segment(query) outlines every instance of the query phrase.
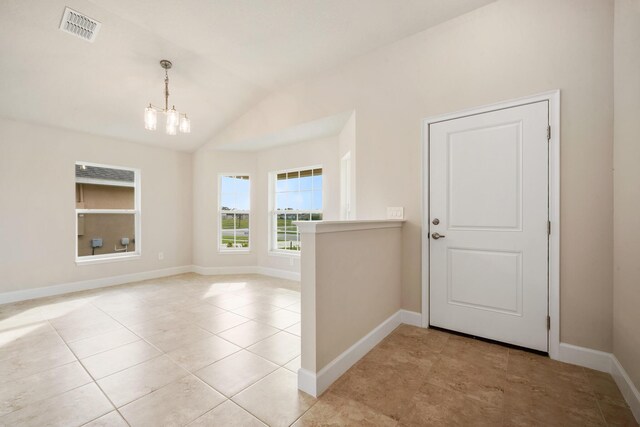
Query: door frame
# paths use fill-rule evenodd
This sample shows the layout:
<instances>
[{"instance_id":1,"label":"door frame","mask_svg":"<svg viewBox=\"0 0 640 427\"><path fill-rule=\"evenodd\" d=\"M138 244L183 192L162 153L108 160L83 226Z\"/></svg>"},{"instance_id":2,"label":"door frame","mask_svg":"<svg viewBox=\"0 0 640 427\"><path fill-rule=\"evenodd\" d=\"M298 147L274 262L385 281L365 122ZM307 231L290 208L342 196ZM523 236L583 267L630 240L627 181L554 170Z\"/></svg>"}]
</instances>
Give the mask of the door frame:
<instances>
[{"instance_id":1,"label":"door frame","mask_svg":"<svg viewBox=\"0 0 640 427\"><path fill-rule=\"evenodd\" d=\"M548 269L549 280L548 285L548 311L550 318L550 327L548 333L548 340L549 356L553 359L558 359L559 355L560 333L560 89L529 96L500 102L449 113L433 116L423 119L421 144L422 152L422 281L422 327L429 327L429 274L430 270L429 261L429 233L430 229L429 212L429 126L435 123L543 101L549 101L549 124L551 128L549 144L548 168L549 198L549 220L551 224L551 231L548 242L548 252L549 256Z\"/></svg>"}]
</instances>

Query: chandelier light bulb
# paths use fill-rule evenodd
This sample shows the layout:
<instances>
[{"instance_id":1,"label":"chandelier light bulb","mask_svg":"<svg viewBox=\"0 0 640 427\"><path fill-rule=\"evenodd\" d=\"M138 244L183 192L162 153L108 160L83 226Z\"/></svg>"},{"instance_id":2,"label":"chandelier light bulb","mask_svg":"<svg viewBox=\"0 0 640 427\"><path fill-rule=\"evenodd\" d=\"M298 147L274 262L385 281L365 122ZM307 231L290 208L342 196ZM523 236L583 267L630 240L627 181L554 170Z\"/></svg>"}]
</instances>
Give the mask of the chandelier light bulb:
<instances>
[{"instance_id":1,"label":"chandelier light bulb","mask_svg":"<svg viewBox=\"0 0 640 427\"><path fill-rule=\"evenodd\" d=\"M177 127L179 123L179 112L175 109L175 105L171 110L167 111L167 126L172 125L170 126Z\"/></svg>"},{"instance_id":2,"label":"chandelier light bulb","mask_svg":"<svg viewBox=\"0 0 640 427\"><path fill-rule=\"evenodd\" d=\"M169 135L176 135L177 133L177 126L173 125L171 125L167 120L166 129L166 134Z\"/></svg>"},{"instance_id":3,"label":"chandelier light bulb","mask_svg":"<svg viewBox=\"0 0 640 427\"><path fill-rule=\"evenodd\" d=\"M145 129L150 130L156 130L157 126L157 113L155 109L150 105L149 107L145 108L145 114L144 118L145 124Z\"/></svg>"},{"instance_id":4,"label":"chandelier light bulb","mask_svg":"<svg viewBox=\"0 0 640 427\"><path fill-rule=\"evenodd\" d=\"M191 128L190 127L190 120L185 114L180 120L180 122L179 129L181 133L190 133Z\"/></svg>"}]
</instances>

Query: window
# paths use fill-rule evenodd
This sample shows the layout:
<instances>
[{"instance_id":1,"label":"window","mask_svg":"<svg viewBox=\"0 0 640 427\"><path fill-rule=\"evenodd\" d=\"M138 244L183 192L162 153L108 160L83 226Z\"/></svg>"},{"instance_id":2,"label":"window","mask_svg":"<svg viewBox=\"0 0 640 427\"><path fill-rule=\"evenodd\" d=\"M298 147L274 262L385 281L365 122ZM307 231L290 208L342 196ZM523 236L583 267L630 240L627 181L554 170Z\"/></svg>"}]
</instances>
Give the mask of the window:
<instances>
[{"instance_id":1,"label":"window","mask_svg":"<svg viewBox=\"0 0 640 427\"><path fill-rule=\"evenodd\" d=\"M221 175L219 178L219 251L248 251L250 248L250 177L247 175Z\"/></svg>"},{"instance_id":2,"label":"window","mask_svg":"<svg viewBox=\"0 0 640 427\"><path fill-rule=\"evenodd\" d=\"M93 260L127 258L140 255L140 208L139 171L133 169L100 165L78 162L75 166L76 216L77 239L76 244L76 261L80 262Z\"/></svg>"},{"instance_id":3,"label":"window","mask_svg":"<svg viewBox=\"0 0 640 427\"><path fill-rule=\"evenodd\" d=\"M322 220L323 199L322 188L322 167L276 172L272 174L272 202L273 209L271 213L271 251L285 253L299 253L301 246L298 228L292 222L297 221L307 221Z\"/></svg>"}]
</instances>

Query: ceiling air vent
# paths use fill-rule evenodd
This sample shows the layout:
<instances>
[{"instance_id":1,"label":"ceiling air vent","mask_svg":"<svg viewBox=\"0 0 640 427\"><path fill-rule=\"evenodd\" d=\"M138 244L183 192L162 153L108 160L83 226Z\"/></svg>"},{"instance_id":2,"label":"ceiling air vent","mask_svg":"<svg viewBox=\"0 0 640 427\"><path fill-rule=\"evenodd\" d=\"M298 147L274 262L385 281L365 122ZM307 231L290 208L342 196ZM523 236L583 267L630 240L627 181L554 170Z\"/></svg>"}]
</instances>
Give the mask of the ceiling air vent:
<instances>
[{"instance_id":1,"label":"ceiling air vent","mask_svg":"<svg viewBox=\"0 0 640 427\"><path fill-rule=\"evenodd\" d=\"M101 23L78 12L66 7L59 28L63 31L76 36L87 41L92 42L94 41L100 28Z\"/></svg>"}]
</instances>

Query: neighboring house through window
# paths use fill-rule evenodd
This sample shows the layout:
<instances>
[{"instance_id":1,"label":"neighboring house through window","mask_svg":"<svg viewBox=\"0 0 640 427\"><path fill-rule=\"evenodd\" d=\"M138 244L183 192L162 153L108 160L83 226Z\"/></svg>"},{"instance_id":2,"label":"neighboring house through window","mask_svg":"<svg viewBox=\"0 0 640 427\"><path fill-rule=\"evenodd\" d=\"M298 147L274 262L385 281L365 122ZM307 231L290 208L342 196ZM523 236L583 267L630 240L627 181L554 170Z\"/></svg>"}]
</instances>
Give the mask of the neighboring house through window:
<instances>
[{"instance_id":1,"label":"neighboring house through window","mask_svg":"<svg viewBox=\"0 0 640 427\"><path fill-rule=\"evenodd\" d=\"M140 256L140 179L138 169L99 165L81 162L76 162L75 167L76 214L76 262L104 260Z\"/></svg>"},{"instance_id":2,"label":"neighboring house through window","mask_svg":"<svg viewBox=\"0 0 640 427\"><path fill-rule=\"evenodd\" d=\"M221 252L232 251L248 251L250 248L250 176L238 174L237 175L225 174L219 176L219 249Z\"/></svg>"},{"instance_id":3,"label":"neighboring house through window","mask_svg":"<svg viewBox=\"0 0 640 427\"><path fill-rule=\"evenodd\" d=\"M323 210L323 195L322 166L275 172L271 173L271 186L270 190L272 210L270 214L271 232L271 251L282 253L299 253L301 245L298 229L292 222L297 221L305 221L322 220Z\"/></svg>"}]
</instances>

